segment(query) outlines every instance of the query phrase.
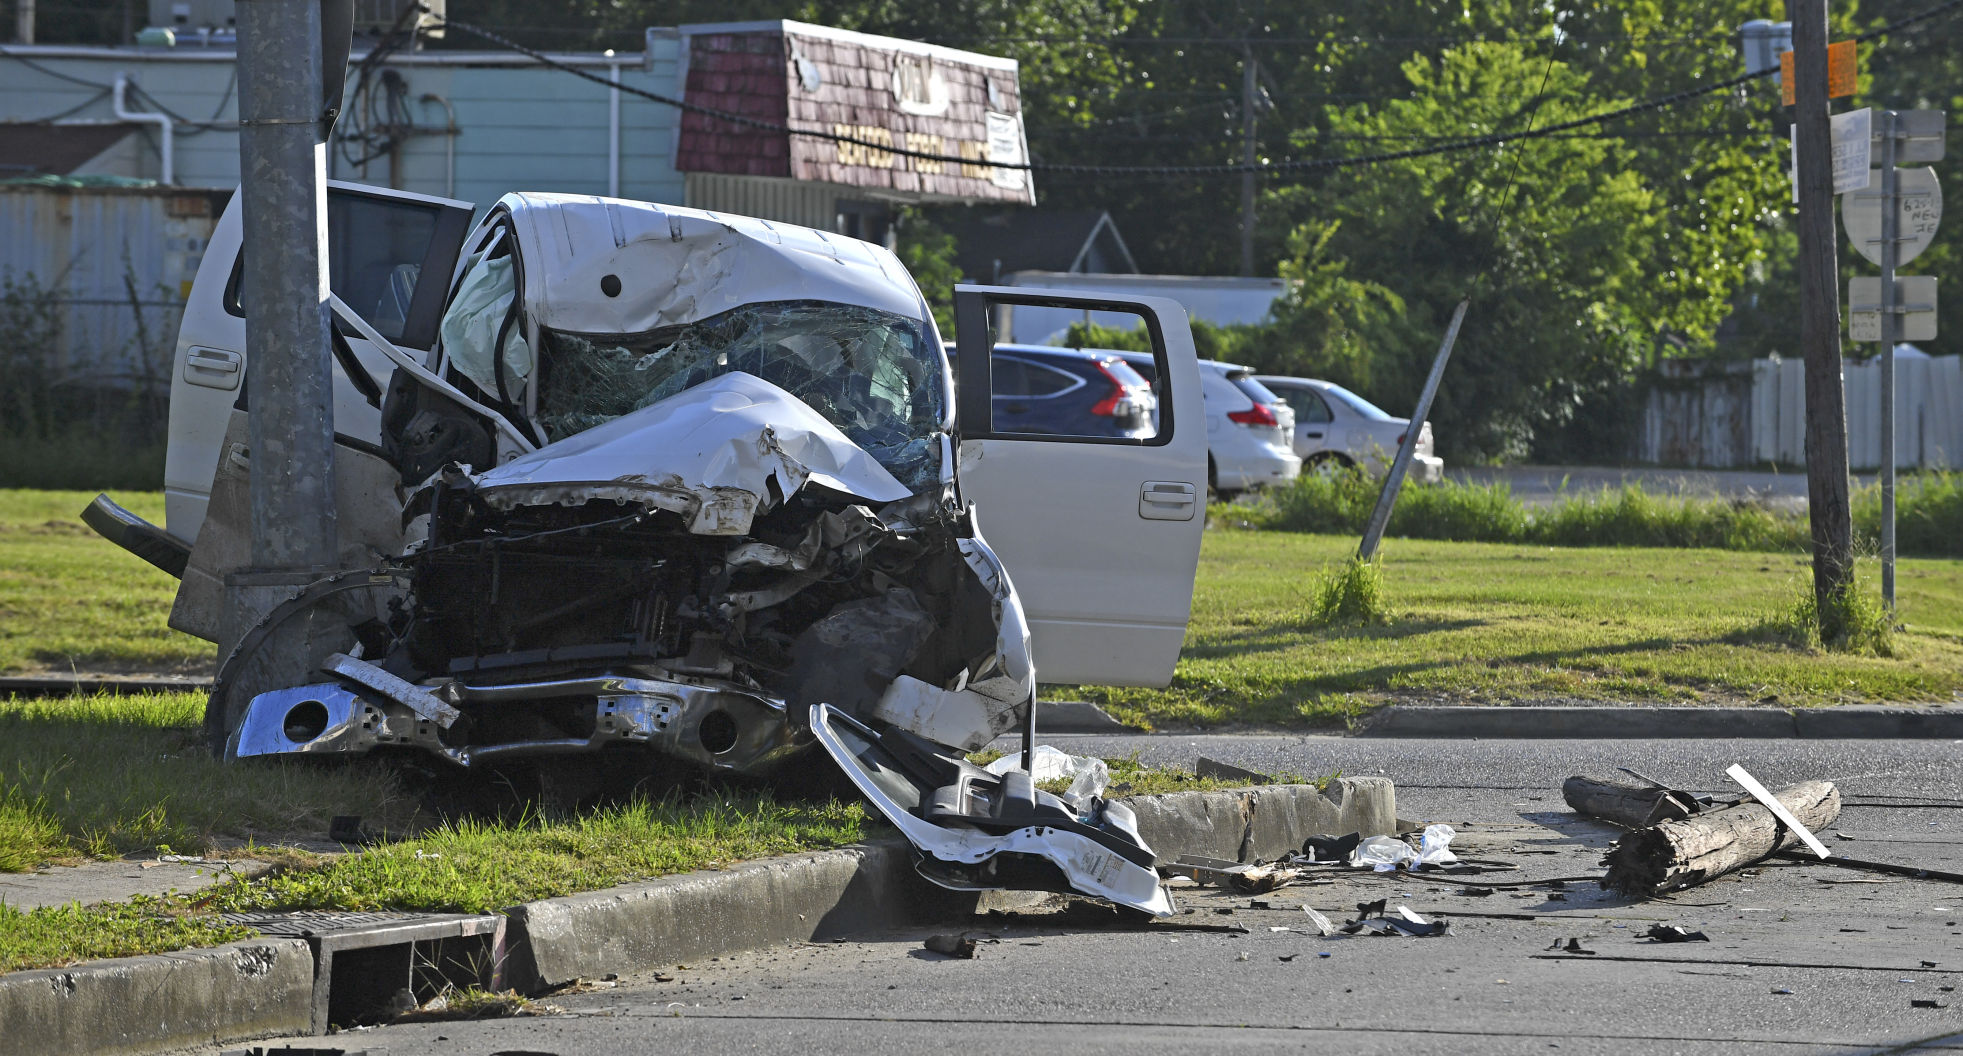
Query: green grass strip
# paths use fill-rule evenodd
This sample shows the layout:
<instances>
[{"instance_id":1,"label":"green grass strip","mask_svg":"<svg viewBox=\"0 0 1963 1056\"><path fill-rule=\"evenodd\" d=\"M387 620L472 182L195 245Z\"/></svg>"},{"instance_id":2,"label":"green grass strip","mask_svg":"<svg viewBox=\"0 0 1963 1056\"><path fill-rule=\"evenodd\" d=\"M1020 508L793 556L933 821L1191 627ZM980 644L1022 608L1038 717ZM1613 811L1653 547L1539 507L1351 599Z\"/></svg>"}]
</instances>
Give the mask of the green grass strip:
<instances>
[{"instance_id":1,"label":"green grass strip","mask_svg":"<svg viewBox=\"0 0 1963 1056\"><path fill-rule=\"evenodd\" d=\"M315 869L295 870L254 880L233 879L208 890L199 900L215 908L231 911L310 909L489 913L520 903L765 857L843 846L863 839L866 817L857 803L783 803L761 794L687 800L637 801L560 820L527 819L514 824L460 820L411 839L369 848Z\"/></svg>"},{"instance_id":2,"label":"green grass strip","mask_svg":"<svg viewBox=\"0 0 1963 1056\"><path fill-rule=\"evenodd\" d=\"M1523 543L1576 547L1708 548L1747 551L1806 551L1811 544L1806 514L1749 501L1660 495L1635 484L1570 495L1547 507L1529 507L1514 497L1508 485L1449 482L1404 488L1389 524L1389 536L1464 542ZM1377 498L1380 482L1355 472L1308 472L1288 487L1257 493L1233 504L1216 504L1211 512L1218 523L1263 529L1359 535ZM1904 476L1897 493L1897 541L1900 555L1963 556L1963 473L1933 472ZM1856 534L1870 551L1878 545L1881 506L1878 485L1856 489L1852 504Z\"/></svg>"},{"instance_id":3,"label":"green grass strip","mask_svg":"<svg viewBox=\"0 0 1963 1056\"><path fill-rule=\"evenodd\" d=\"M138 897L128 902L84 907L76 903L24 911L0 903L0 972L43 967L61 967L83 961L214 946L251 937L256 933L213 916L186 913L181 900Z\"/></svg>"}]
</instances>

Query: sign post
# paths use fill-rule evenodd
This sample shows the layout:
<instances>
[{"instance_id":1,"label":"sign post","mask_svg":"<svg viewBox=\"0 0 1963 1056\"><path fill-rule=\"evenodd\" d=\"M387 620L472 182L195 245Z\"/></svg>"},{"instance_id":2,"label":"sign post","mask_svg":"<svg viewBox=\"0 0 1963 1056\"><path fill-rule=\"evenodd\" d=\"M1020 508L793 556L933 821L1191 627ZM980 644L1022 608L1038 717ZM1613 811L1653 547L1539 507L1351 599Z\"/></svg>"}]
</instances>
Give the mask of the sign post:
<instances>
[{"instance_id":1,"label":"sign post","mask_svg":"<svg viewBox=\"0 0 1963 1056\"><path fill-rule=\"evenodd\" d=\"M1882 513L1881 517L1882 591L1884 603L1892 618L1895 608L1896 508L1895 349L1898 331L1894 299L1895 273L1899 251L1897 198L1899 178L1896 168L1896 113L1885 109L1880 114L1879 130L1881 141L1880 173L1882 186L1880 248L1881 337L1882 350L1881 407L1882 429L1881 458Z\"/></svg>"},{"instance_id":2,"label":"sign post","mask_svg":"<svg viewBox=\"0 0 1963 1056\"><path fill-rule=\"evenodd\" d=\"M1855 250L1880 266L1878 279L1853 278L1849 291L1850 337L1856 341L1878 341L1881 345L1881 543L1883 600L1892 615L1896 602L1896 507L1895 346L1907 336L1926 340L1935 337L1935 278L1909 277L1897 282L1896 269L1928 245L1941 219L1941 194L1933 170L1899 171L1897 164L1942 158L1942 113L1929 111L1904 113L1881 109L1874 118L1875 151L1879 154L1878 194L1854 194L1846 200L1842 217Z\"/></svg>"}]
</instances>

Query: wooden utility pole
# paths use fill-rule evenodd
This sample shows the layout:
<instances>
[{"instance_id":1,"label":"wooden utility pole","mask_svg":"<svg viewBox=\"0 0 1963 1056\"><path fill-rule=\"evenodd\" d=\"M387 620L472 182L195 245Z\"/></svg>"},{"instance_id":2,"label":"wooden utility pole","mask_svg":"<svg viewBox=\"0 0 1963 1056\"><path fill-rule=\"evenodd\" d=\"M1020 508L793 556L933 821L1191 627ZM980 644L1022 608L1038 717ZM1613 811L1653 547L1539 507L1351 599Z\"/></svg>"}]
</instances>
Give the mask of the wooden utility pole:
<instances>
[{"instance_id":1,"label":"wooden utility pole","mask_svg":"<svg viewBox=\"0 0 1963 1056\"><path fill-rule=\"evenodd\" d=\"M1805 365L1806 455L1816 610L1822 617L1839 610L1852 587L1853 565L1846 420L1842 368L1827 76L1827 0L1789 0L1788 10L1793 32L1795 97L1793 132L1797 143L1798 257L1800 304L1800 345ZM1822 626L1824 634L1838 629Z\"/></svg>"},{"instance_id":2,"label":"wooden utility pole","mask_svg":"<svg viewBox=\"0 0 1963 1056\"><path fill-rule=\"evenodd\" d=\"M1748 801L1739 805L1631 830L1618 840L1604 860L1607 870L1600 882L1601 887L1642 898L1693 886L1763 859L1780 850L1800 844L1800 838L1763 805ZM1841 800L1837 788L1829 782L1811 781L1774 792L1779 802L1810 830L1832 825L1841 811Z\"/></svg>"},{"instance_id":3,"label":"wooden utility pole","mask_svg":"<svg viewBox=\"0 0 1963 1056\"><path fill-rule=\"evenodd\" d=\"M1252 168L1256 160L1257 104L1257 68L1251 47L1243 41L1243 165L1247 167L1242 174L1240 193L1241 216L1240 233L1240 275L1248 277L1255 275L1254 232L1256 203L1256 178Z\"/></svg>"}]
</instances>

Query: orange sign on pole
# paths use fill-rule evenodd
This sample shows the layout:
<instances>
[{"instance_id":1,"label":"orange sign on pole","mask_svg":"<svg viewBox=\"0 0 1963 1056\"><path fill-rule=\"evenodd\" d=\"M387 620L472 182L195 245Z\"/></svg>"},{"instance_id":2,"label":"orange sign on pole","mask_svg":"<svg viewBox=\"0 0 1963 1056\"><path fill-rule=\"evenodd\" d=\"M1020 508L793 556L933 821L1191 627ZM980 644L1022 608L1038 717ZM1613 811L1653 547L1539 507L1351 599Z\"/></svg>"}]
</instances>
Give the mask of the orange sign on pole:
<instances>
[{"instance_id":1,"label":"orange sign on pole","mask_svg":"<svg viewBox=\"0 0 1963 1056\"><path fill-rule=\"evenodd\" d=\"M1850 40L1828 44L1828 98L1849 98L1856 94L1858 70L1857 42ZM1795 105L1794 52L1787 51L1780 54L1780 70L1782 101L1787 106Z\"/></svg>"}]
</instances>

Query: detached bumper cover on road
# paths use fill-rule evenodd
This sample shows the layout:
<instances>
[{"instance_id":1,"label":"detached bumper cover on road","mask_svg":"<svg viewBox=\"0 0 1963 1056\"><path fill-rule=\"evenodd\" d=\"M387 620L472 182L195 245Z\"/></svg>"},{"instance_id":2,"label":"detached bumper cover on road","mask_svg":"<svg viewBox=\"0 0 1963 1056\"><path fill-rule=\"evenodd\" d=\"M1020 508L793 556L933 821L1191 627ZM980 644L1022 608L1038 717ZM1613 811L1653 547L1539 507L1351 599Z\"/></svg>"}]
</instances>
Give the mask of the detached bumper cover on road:
<instances>
[{"instance_id":1,"label":"detached bumper cover on road","mask_svg":"<svg viewBox=\"0 0 1963 1056\"><path fill-rule=\"evenodd\" d=\"M1155 856L1139 835L1135 816L1128 807L1094 797L1073 807L1057 796L1035 789L1028 773L1016 769L997 776L894 728L881 734L824 704L811 708L811 729L820 743L863 794L922 853L916 868L925 879L954 890L1020 889L1088 894L1162 917L1174 910L1153 866Z\"/></svg>"}]
</instances>

